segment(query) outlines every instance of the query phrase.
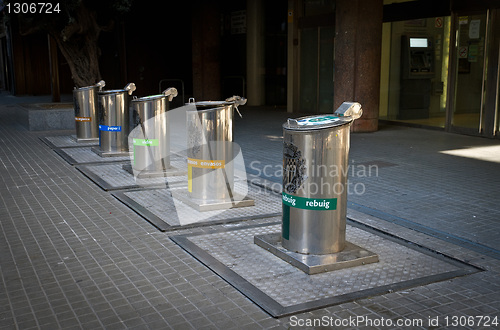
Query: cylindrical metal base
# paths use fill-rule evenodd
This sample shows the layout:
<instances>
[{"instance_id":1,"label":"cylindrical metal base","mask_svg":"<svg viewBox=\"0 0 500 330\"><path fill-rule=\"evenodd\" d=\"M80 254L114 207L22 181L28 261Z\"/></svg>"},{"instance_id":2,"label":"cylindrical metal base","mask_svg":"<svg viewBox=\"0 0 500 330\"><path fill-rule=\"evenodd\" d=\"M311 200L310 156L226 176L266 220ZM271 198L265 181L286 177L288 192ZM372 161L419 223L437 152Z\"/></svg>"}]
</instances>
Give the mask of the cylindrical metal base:
<instances>
[{"instance_id":1,"label":"cylindrical metal base","mask_svg":"<svg viewBox=\"0 0 500 330\"><path fill-rule=\"evenodd\" d=\"M136 127L139 131L138 134L143 138L133 138L133 169L140 171L163 171L170 168L170 143L168 125L168 104L167 97L163 95L157 95L159 96L145 97L132 101L133 115L133 121Z\"/></svg>"},{"instance_id":2,"label":"cylindrical metal base","mask_svg":"<svg viewBox=\"0 0 500 330\"><path fill-rule=\"evenodd\" d=\"M197 110L187 112L188 137L188 190L190 198L206 201L217 200L222 201L227 200L231 200L234 188L234 167L232 161L233 157L233 120L234 106L230 104L223 105L207 109L197 104Z\"/></svg>"},{"instance_id":3,"label":"cylindrical metal base","mask_svg":"<svg viewBox=\"0 0 500 330\"><path fill-rule=\"evenodd\" d=\"M340 125L321 129L299 130L287 129L284 125L283 186L283 204L282 243L283 247L291 251L306 254L330 254L344 250L345 242L347 198L348 153L349 147L349 130L351 123L344 123Z\"/></svg>"},{"instance_id":4,"label":"cylindrical metal base","mask_svg":"<svg viewBox=\"0 0 500 330\"><path fill-rule=\"evenodd\" d=\"M130 96L126 90L111 90L109 91L102 91L98 93L99 97L99 145L102 152L128 152L129 116L129 100Z\"/></svg>"},{"instance_id":5,"label":"cylindrical metal base","mask_svg":"<svg viewBox=\"0 0 500 330\"><path fill-rule=\"evenodd\" d=\"M75 115L76 137L77 140L90 140L99 138L99 126L97 113L98 107L98 97L97 93L100 87L98 86L90 86L73 90L73 99Z\"/></svg>"}]
</instances>

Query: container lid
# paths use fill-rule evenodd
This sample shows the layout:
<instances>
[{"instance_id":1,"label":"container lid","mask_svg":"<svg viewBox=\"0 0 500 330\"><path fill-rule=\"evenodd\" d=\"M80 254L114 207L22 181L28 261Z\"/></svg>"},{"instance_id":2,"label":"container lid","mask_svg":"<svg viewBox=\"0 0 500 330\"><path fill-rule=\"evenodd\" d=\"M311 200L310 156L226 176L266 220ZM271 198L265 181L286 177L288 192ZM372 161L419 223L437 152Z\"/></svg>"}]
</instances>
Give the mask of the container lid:
<instances>
[{"instance_id":1,"label":"container lid","mask_svg":"<svg viewBox=\"0 0 500 330\"><path fill-rule=\"evenodd\" d=\"M128 83L123 89L119 89L99 91L99 94L117 94L125 92L129 94L130 96L136 89L136 87L134 83Z\"/></svg>"},{"instance_id":2,"label":"container lid","mask_svg":"<svg viewBox=\"0 0 500 330\"><path fill-rule=\"evenodd\" d=\"M192 102L188 104L193 104L198 107L198 106L203 107L218 107L226 105L230 105L234 104L234 102L218 101L201 101L197 102Z\"/></svg>"},{"instance_id":3,"label":"container lid","mask_svg":"<svg viewBox=\"0 0 500 330\"><path fill-rule=\"evenodd\" d=\"M135 98L131 101L134 102L143 102L152 101L163 98L166 98L166 95L162 94L157 94L159 95L154 95L137 98Z\"/></svg>"},{"instance_id":4,"label":"container lid","mask_svg":"<svg viewBox=\"0 0 500 330\"><path fill-rule=\"evenodd\" d=\"M324 115L314 115L305 117L301 117L296 119L288 119L287 123L282 124L284 129L301 131L302 130L313 130L329 128L349 124L354 120L349 117L340 117L333 115Z\"/></svg>"},{"instance_id":5,"label":"container lid","mask_svg":"<svg viewBox=\"0 0 500 330\"><path fill-rule=\"evenodd\" d=\"M116 94L125 92L129 92L127 90L123 89L115 89L113 90L103 90L99 91L99 94L111 94L115 93Z\"/></svg>"},{"instance_id":6,"label":"container lid","mask_svg":"<svg viewBox=\"0 0 500 330\"><path fill-rule=\"evenodd\" d=\"M83 91L88 90L97 89L100 87L98 86L93 85L91 86L87 86L78 88L74 88L74 91Z\"/></svg>"},{"instance_id":7,"label":"container lid","mask_svg":"<svg viewBox=\"0 0 500 330\"><path fill-rule=\"evenodd\" d=\"M188 104L193 104L198 107L220 107L229 105L233 105L237 107L237 106L246 104L247 101L246 98L238 96L234 96L221 101L201 101L195 102L194 98L190 98Z\"/></svg>"},{"instance_id":8,"label":"container lid","mask_svg":"<svg viewBox=\"0 0 500 330\"><path fill-rule=\"evenodd\" d=\"M95 89L99 88L100 89L105 86L105 82L106 81L102 80L97 83L97 84L89 86L88 86L77 88L75 86L74 91L81 91Z\"/></svg>"}]
</instances>

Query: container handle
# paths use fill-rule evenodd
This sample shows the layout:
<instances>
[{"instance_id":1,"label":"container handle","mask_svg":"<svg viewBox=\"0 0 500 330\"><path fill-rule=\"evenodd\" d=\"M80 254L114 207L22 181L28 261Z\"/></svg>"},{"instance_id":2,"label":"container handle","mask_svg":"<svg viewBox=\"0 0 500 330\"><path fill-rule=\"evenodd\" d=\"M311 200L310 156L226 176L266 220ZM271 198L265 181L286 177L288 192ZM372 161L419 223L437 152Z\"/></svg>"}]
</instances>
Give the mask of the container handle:
<instances>
[{"instance_id":1,"label":"container handle","mask_svg":"<svg viewBox=\"0 0 500 330\"><path fill-rule=\"evenodd\" d=\"M100 92L105 85L105 81L104 80L100 80L96 85L95 83L95 87L99 87L99 90Z\"/></svg>"},{"instance_id":2,"label":"container handle","mask_svg":"<svg viewBox=\"0 0 500 330\"><path fill-rule=\"evenodd\" d=\"M124 88L125 91L128 91L128 94L131 95L132 95L132 94L136 89L136 85L134 83L131 83L127 84Z\"/></svg>"},{"instance_id":3,"label":"container handle","mask_svg":"<svg viewBox=\"0 0 500 330\"><path fill-rule=\"evenodd\" d=\"M195 102L195 98L191 97L190 99L189 97L188 104L196 103Z\"/></svg>"},{"instance_id":4,"label":"container handle","mask_svg":"<svg viewBox=\"0 0 500 330\"><path fill-rule=\"evenodd\" d=\"M232 103L234 104L234 107L241 118L242 118L242 114L240 112L238 108L239 105L243 105L246 104L247 100L246 98L234 95L234 96L231 97L226 99L225 102Z\"/></svg>"},{"instance_id":5,"label":"container handle","mask_svg":"<svg viewBox=\"0 0 500 330\"><path fill-rule=\"evenodd\" d=\"M361 106L361 104L356 102L343 102L341 106L334 112L334 114L340 117L349 117L354 120L359 118L362 116L363 112Z\"/></svg>"},{"instance_id":6,"label":"container handle","mask_svg":"<svg viewBox=\"0 0 500 330\"><path fill-rule=\"evenodd\" d=\"M296 119L288 118L287 123L288 123L288 127L291 128L295 128L299 127L298 122Z\"/></svg>"},{"instance_id":7,"label":"container handle","mask_svg":"<svg viewBox=\"0 0 500 330\"><path fill-rule=\"evenodd\" d=\"M245 105L247 101L247 99L246 98L234 95L234 96L231 97L226 99L225 102L232 103L234 103L238 105Z\"/></svg>"},{"instance_id":8,"label":"container handle","mask_svg":"<svg viewBox=\"0 0 500 330\"><path fill-rule=\"evenodd\" d=\"M176 97L178 94L178 92L176 88L172 87L165 90L164 90L162 94L165 96L168 96L168 100L171 102L175 96Z\"/></svg>"}]
</instances>

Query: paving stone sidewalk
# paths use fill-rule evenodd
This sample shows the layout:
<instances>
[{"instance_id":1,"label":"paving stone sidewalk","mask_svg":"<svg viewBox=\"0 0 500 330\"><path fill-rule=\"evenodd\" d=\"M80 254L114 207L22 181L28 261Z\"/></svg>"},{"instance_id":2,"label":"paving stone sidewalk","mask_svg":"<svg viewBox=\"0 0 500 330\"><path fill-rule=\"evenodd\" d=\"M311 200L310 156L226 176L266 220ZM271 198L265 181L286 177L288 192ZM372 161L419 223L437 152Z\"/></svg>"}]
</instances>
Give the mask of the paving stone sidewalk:
<instances>
[{"instance_id":1,"label":"paving stone sidewalk","mask_svg":"<svg viewBox=\"0 0 500 330\"><path fill-rule=\"evenodd\" d=\"M14 119L19 103L48 101L43 98L16 98L9 95L0 96L0 329L272 329L332 327L339 328L489 328L497 328L500 316L500 198L498 194L500 183L500 141L427 130L383 125L378 133L352 134L350 162L354 167L376 165L377 171L365 176L356 171L348 179L361 190L349 195L348 216L355 222L390 234L426 248L471 264L485 270L470 275L373 296L277 319L273 318L218 275L187 253L169 238L173 235L210 232L228 225L217 225L166 232L158 231L135 212L96 185L42 142L39 137L58 134L69 135L70 131L50 132L29 132ZM242 107L243 118L235 121L235 140L242 148L248 172L266 177L271 184L281 182L273 170L281 165L281 125L289 115L279 109ZM257 219L244 222L246 226L266 224L277 219ZM467 157L457 156L457 150L466 152Z\"/></svg>"}]
</instances>

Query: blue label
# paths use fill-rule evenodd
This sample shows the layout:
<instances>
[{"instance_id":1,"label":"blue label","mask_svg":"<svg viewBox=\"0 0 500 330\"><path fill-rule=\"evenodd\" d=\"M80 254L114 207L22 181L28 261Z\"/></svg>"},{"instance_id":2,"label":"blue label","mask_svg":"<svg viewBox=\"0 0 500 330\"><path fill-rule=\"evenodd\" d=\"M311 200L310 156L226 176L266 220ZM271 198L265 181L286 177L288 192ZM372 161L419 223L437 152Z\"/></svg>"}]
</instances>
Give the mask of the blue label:
<instances>
[{"instance_id":1,"label":"blue label","mask_svg":"<svg viewBox=\"0 0 500 330\"><path fill-rule=\"evenodd\" d=\"M113 126L99 125L99 130L102 131L110 131L119 132L123 129L122 128L121 126Z\"/></svg>"}]
</instances>

